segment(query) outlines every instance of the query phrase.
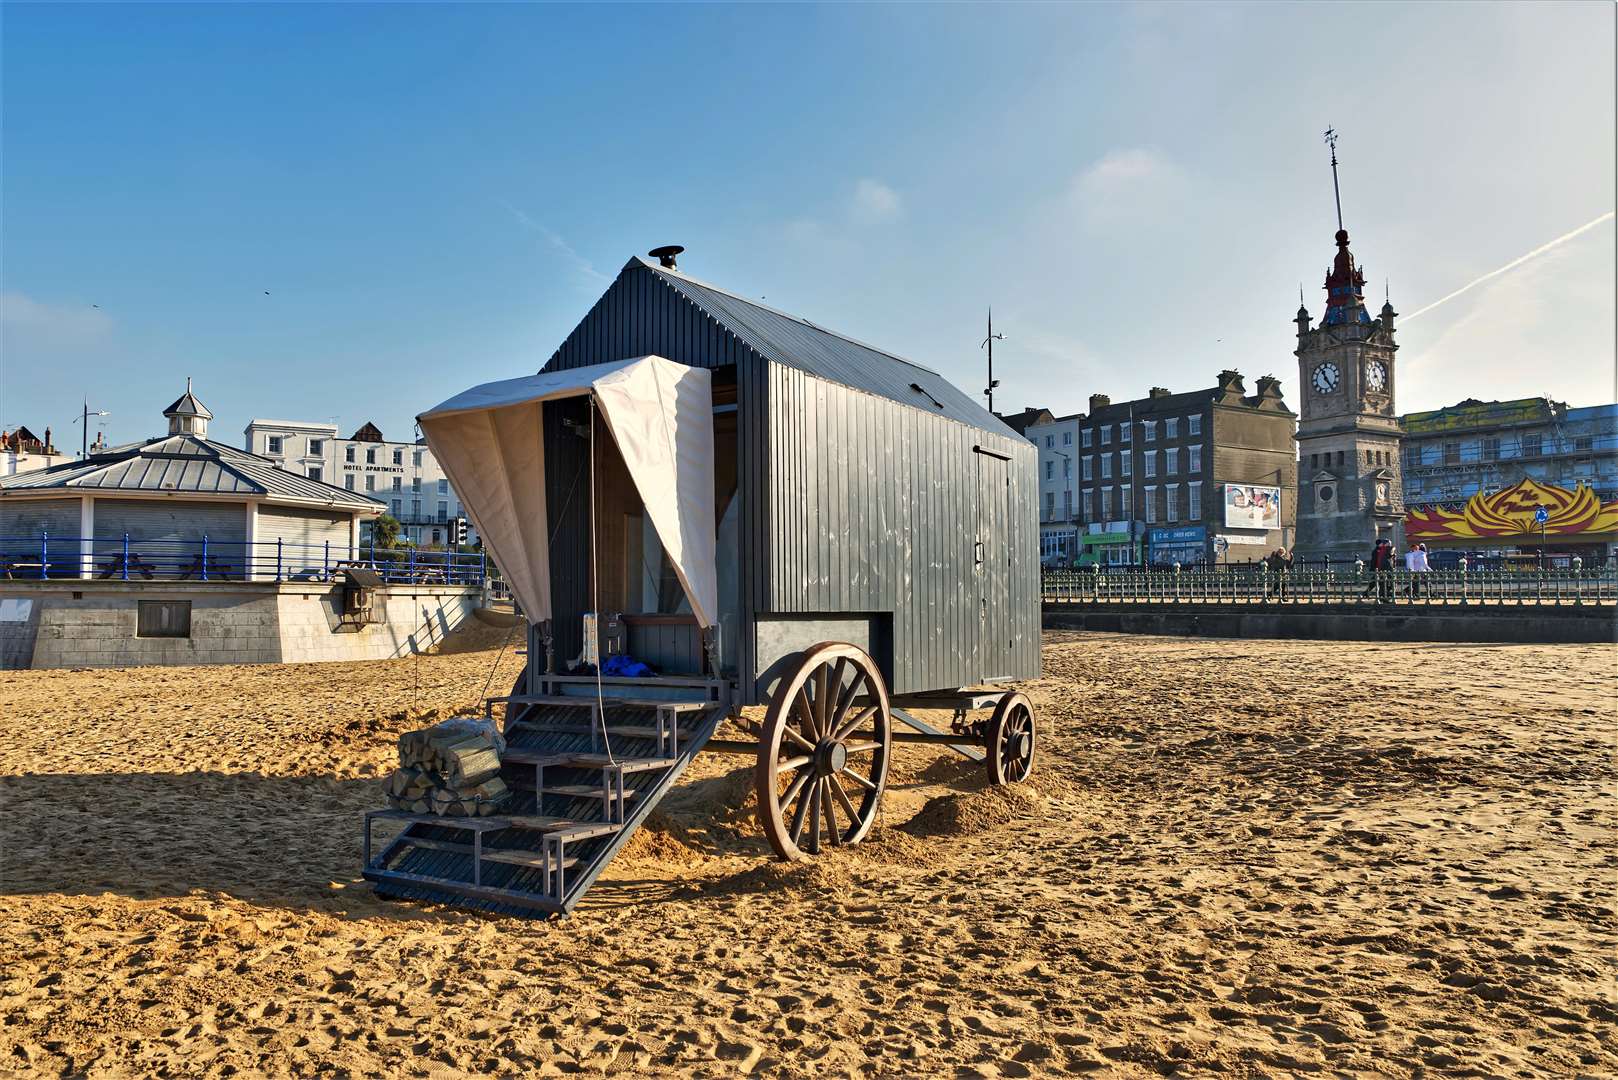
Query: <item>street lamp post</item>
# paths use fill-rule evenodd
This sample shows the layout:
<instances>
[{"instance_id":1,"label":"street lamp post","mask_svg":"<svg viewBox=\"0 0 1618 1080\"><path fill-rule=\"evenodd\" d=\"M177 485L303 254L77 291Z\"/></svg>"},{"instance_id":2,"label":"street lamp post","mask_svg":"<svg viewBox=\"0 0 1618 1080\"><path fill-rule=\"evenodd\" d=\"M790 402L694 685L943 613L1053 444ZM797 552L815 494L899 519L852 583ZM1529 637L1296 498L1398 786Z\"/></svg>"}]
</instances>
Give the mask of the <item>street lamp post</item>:
<instances>
[{"instance_id":1,"label":"street lamp post","mask_svg":"<svg viewBox=\"0 0 1618 1080\"><path fill-rule=\"evenodd\" d=\"M80 424L82 440L81 458L87 458L88 444L88 419L92 416L103 417L111 414L106 410L99 410L95 411L89 410L87 400L85 399L81 415L73 420Z\"/></svg>"}]
</instances>

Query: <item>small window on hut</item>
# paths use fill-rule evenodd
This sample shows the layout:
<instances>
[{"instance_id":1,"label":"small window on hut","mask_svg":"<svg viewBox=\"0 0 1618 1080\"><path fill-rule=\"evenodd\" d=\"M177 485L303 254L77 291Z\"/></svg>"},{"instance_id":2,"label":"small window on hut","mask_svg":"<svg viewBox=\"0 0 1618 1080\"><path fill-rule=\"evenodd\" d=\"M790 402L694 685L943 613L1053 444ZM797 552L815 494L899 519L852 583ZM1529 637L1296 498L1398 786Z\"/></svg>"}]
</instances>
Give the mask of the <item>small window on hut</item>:
<instances>
[{"instance_id":1,"label":"small window on hut","mask_svg":"<svg viewBox=\"0 0 1618 1080\"><path fill-rule=\"evenodd\" d=\"M140 600L138 604L137 636L153 638L189 638L191 630L191 613L192 605L190 601L172 601Z\"/></svg>"}]
</instances>

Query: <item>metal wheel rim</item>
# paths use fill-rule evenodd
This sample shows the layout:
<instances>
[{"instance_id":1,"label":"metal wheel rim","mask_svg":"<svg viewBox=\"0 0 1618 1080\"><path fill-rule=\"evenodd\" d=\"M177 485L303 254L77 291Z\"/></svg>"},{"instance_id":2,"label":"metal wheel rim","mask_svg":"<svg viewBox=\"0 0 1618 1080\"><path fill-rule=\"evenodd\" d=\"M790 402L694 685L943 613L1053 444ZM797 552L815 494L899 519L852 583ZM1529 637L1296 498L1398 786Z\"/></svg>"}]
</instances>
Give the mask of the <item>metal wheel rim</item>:
<instances>
[{"instance_id":1,"label":"metal wheel rim","mask_svg":"<svg viewBox=\"0 0 1618 1080\"><path fill-rule=\"evenodd\" d=\"M855 646L836 642L817 645L807 651L795 672L778 686L766 715L755 774L759 824L779 858L798 861L819 853L826 847L857 844L873 826L887 780L891 746L890 709L885 684L871 657Z\"/></svg>"},{"instance_id":2,"label":"metal wheel rim","mask_svg":"<svg viewBox=\"0 0 1618 1080\"><path fill-rule=\"evenodd\" d=\"M991 721L986 758L992 783L999 785L1024 781L1031 773L1037 746L1037 731L1031 704L1024 694L1014 693L1006 696L997 707Z\"/></svg>"}]
</instances>

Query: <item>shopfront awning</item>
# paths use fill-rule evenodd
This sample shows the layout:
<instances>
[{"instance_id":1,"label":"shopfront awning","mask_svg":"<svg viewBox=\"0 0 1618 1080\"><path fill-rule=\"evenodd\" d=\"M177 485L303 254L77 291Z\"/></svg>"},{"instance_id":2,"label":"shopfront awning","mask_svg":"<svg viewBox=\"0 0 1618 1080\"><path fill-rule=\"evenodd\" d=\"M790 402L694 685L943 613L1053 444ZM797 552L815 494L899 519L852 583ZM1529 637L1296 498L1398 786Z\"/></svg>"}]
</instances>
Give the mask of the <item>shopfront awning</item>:
<instances>
[{"instance_id":1,"label":"shopfront awning","mask_svg":"<svg viewBox=\"0 0 1618 1080\"><path fill-rule=\"evenodd\" d=\"M711 373L654 356L643 357L484 384L464 391L418 417L424 436L531 623L551 619L548 511L545 494L543 402L570 397L593 396L700 625L713 626L718 618Z\"/></svg>"}]
</instances>

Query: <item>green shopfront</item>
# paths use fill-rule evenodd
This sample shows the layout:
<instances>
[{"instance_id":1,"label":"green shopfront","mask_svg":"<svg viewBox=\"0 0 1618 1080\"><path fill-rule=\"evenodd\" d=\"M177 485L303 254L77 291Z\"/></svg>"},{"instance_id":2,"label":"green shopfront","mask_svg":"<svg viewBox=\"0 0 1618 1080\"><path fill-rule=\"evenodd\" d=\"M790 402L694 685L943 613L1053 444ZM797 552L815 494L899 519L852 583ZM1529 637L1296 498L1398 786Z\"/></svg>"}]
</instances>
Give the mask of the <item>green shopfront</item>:
<instances>
[{"instance_id":1,"label":"green shopfront","mask_svg":"<svg viewBox=\"0 0 1618 1080\"><path fill-rule=\"evenodd\" d=\"M1099 564L1103 566L1133 566L1137 561L1134 544L1130 531L1110 532L1085 534L1080 537L1079 565Z\"/></svg>"}]
</instances>

